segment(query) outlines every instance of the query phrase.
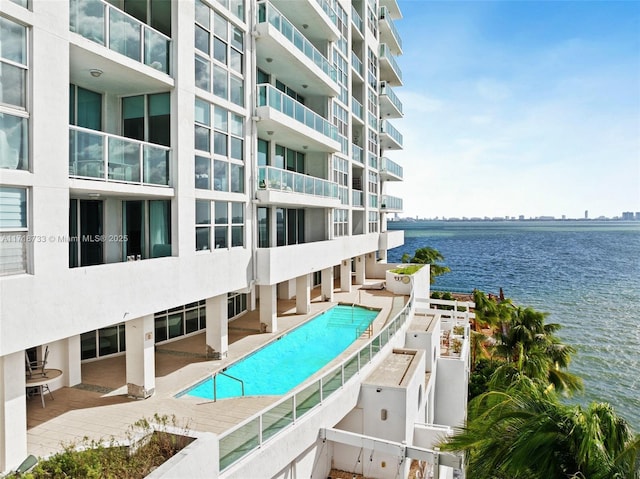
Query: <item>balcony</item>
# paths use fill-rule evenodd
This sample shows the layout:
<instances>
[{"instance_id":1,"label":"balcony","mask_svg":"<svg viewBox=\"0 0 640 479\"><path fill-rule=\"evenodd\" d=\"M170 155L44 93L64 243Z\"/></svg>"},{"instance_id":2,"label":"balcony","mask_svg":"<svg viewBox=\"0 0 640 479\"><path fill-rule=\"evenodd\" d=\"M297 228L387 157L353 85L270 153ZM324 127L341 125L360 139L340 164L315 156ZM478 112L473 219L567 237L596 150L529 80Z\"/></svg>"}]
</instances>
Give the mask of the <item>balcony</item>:
<instances>
[{"instance_id":1,"label":"balcony","mask_svg":"<svg viewBox=\"0 0 640 479\"><path fill-rule=\"evenodd\" d=\"M403 212L403 199L399 198L388 195L382 195L381 200L381 204L380 206L381 210L389 212Z\"/></svg>"},{"instance_id":2,"label":"balcony","mask_svg":"<svg viewBox=\"0 0 640 479\"><path fill-rule=\"evenodd\" d=\"M379 5L386 8L391 18L397 20L402 18L402 14L398 5L397 0L380 0Z\"/></svg>"},{"instance_id":3,"label":"balcony","mask_svg":"<svg viewBox=\"0 0 640 479\"><path fill-rule=\"evenodd\" d=\"M357 256L378 250L379 241L379 233L359 235L355 237L346 236L328 240L328 239L293 245L265 248L258 248L256 252L257 272L257 284L275 284L314 271L318 271L341 263L345 258Z\"/></svg>"},{"instance_id":4,"label":"balcony","mask_svg":"<svg viewBox=\"0 0 640 479\"><path fill-rule=\"evenodd\" d=\"M267 72L277 72L278 79L297 91L307 90L311 94L330 96L337 96L340 90L336 80L337 74L335 69L327 58L282 14L269 2L262 1L258 3L258 22L256 28L258 53L257 58L257 67Z\"/></svg>"},{"instance_id":5,"label":"balcony","mask_svg":"<svg viewBox=\"0 0 640 479\"><path fill-rule=\"evenodd\" d=\"M359 58L354 52L351 52L351 64L353 71L358 75L355 75L351 78L358 83L364 83L364 70L362 61Z\"/></svg>"},{"instance_id":6,"label":"balcony","mask_svg":"<svg viewBox=\"0 0 640 479\"><path fill-rule=\"evenodd\" d=\"M267 166L260 166L258 172L258 182L257 199L262 203L298 207L302 206L328 208L339 208L341 204L338 189L338 184L327 180L295 172Z\"/></svg>"},{"instance_id":7,"label":"balcony","mask_svg":"<svg viewBox=\"0 0 640 479\"><path fill-rule=\"evenodd\" d=\"M323 42L330 41L337 41L340 37L340 32L336 24L336 14L332 9L330 3L326 0L297 0L295 8L291 8L291 0L270 0L271 4L282 11L286 11L289 22L305 30L305 37Z\"/></svg>"},{"instance_id":8,"label":"balcony","mask_svg":"<svg viewBox=\"0 0 640 479\"><path fill-rule=\"evenodd\" d=\"M380 79L387 82L392 86L402 86L402 73L389 47L385 44L380 44L379 54L380 72Z\"/></svg>"},{"instance_id":9,"label":"balcony","mask_svg":"<svg viewBox=\"0 0 640 479\"><path fill-rule=\"evenodd\" d=\"M357 123L361 124L362 125L364 124L363 111L363 105L354 98L352 96L352 110L353 116Z\"/></svg>"},{"instance_id":10,"label":"balcony","mask_svg":"<svg viewBox=\"0 0 640 479\"><path fill-rule=\"evenodd\" d=\"M380 82L379 89L379 97L380 115L384 118L403 118L403 107L402 103L396 95L393 89L385 82Z\"/></svg>"},{"instance_id":11,"label":"balcony","mask_svg":"<svg viewBox=\"0 0 640 479\"><path fill-rule=\"evenodd\" d=\"M355 207L364 207L364 194L362 191L356 190L352 190L352 206Z\"/></svg>"},{"instance_id":12,"label":"balcony","mask_svg":"<svg viewBox=\"0 0 640 479\"><path fill-rule=\"evenodd\" d=\"M355 40L356 39L364 40L364 24L362 19L356 9L352 6L351 12L352 36Z\"/></svg>"},{"instance_id":13,"label":"balcony","mask_svg":"<svg viewBox=\"0 0 640 479\"><path fill-rule=\"evenodd\" d=\"M170 186L170 148L79 127L70 126L69 177L111 182L121 182L139 185Z\"/></svg>"},{"instance_id":14,"label":"balcony","mask_svg":"<svg viewBox=\"0 0 640 479\"><path fill-rule=\"evenodd\" d=\"M363 148L355 144L352 144L352 160L359 163L364 164L364 157Z\"/></svg>"},{"instance_id":15,"label":"balcony","mask_svg":"<svg viewBox=\"0 0 640 479\"><path fill-rule=\"evenodd\" d=\"M382 120L380 123L380 146L383 150L398 149L403 149L403 137L401 133L396 130L391 123L387 120Z\"/></svg>"},{"instance_id":16,"label":"balcony","mask_svg":"<svg viewBox=\"0 0 640 479\"><path fill-rule=\"evenodd\" d=\"M404 245L404 230L396 230L392 231L380 232L379 245L379 250L387 250L395 248Z\"/></svg>"},{"instance_id":17,"label":"balcony","mask_svg":"<svg viewBox=\"0 0 640 479\"><path fill-rule=\"evenodd\" d=\"M339 142L337 128L321 116L269 84L258 85L256 113L260 119L257 123L259 135L270 140L299 151L306 150L327 152L334 153L340 151L341 147Z\"/></svg>"},{"instance_id":18,"label":"balcony","mask_svg":"<svg viewBox=\"0 0 640 479\"><path fill-rule=\"evenodd\" d=\"M403 181L403 168L399 165L386 157L382 157L381 160L380 177L382 181Z\"/></svg>"},{"instance_id":19,"label":"balcony","mask_svg":"<svg viewBox=\"0 0 640 479\"><path fill-rule=\"evenodd\" d=\"M380 41L387 44L393 54L397 56L402 54L402 43L401 38L393 20L387 7L383 6L380 8L379 19Z\"/></svg>"},{"instance_id":20,"label":"balcony","mask_svg":"<svg viewBox=\"0 0 640 479\"><path fill-rule=\"evenodd\" d=\"M100 45L104 46L133 60L144 64L166 74L170 74L170 60L171 42L170 38L102 0L70 0L70 31L78 34L87 39Z\"/></svg>"}]
</instances>

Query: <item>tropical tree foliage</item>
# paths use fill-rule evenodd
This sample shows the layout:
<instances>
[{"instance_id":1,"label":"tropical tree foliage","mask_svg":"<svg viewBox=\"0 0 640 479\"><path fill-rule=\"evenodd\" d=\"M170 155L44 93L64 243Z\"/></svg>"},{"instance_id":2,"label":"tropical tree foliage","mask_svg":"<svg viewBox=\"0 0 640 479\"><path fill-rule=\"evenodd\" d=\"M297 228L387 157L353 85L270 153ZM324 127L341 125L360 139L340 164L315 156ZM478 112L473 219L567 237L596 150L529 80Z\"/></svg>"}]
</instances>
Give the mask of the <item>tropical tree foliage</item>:
<instances>
[{"instance_id":1,"label":"tropical tree foliage","mask_svg":"<svg viewBox=\"0 0 640 479\"><path fill-rule=\"evenodd\" d=\"M430 265L430 280L431 284L434 284L437 276L450 272L450 268L437 263L445 260L444 259L443 255L436 249L429 247L424 247L416 250L412 258L407 252L402 256L401 261L403 263L428 264Z\"/></svg>"},{"instance_id":2,"label":"tropical tree foliage","mask_svg":"<svg viewBox=\"0 0 640 479\"><path fill-rule=\"evenodd\" d=\"M578 405L567 405L560 403L555 393L538 381L521 375L507 389L490 391L479 396L470 403L468 425L441 447L445 450L467 452L467 475L475 479L630 479L640 477L638 460L640 449L638 438L634 438L626 422L615 414L611 406L605 403L593 403L585 408Z\"/></svg>"},{"instance_id":3,"label":"tropical tree foliage","mask_svg":"<svg viewBox=\"0 0 640 479\"><path fill-rule=\"evenodd\" d=\"M496 355L505 361L497 368L492 378L492 382L497 385L509 385L517 375L523 375L535 380L545 381L557 390L568 394L582 389L582 380L567 371L572 356L575 352L574 348L561 342L555 334L561 327L558 323L544 323L548 313L539 312L529 307L511 307L511 315L508 321L501 320L495 335L496 342L495 349Z\"/></svg>"}]
</instances>

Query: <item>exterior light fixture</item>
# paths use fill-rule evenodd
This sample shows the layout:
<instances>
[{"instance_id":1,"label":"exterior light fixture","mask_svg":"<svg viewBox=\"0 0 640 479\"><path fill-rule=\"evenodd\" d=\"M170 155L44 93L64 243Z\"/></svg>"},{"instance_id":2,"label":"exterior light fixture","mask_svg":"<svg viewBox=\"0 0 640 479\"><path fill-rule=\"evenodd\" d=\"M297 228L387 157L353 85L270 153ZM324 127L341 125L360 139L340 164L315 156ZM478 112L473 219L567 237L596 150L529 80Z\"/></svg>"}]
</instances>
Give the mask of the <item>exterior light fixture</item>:
<instances>
[{"instance_id":1,"label":"exterior light fixture","mask_svg":"<svg viewBox=\"0 0 640 479\"><path fill-rule=\"evenodd\" d=\"M306 84L302 84L302 86L304 89L308 88L308 85Z\"/></svg>"},{"instance_id":2,"label":"exterior light fixture","mask_svg":"<svg viewBox=\"0 0 640 479\"><path fill-rule=\"evenodd\" d=\"M266 58L267 63L271 63L273 60L273 58L269 57Z\"/></svg>"},{"instance_id":3,"label":"exterior light fixture","mask_svg":"<svg viewBox=\"0 0 640 479\"><path fill-rule=\"evenodd\" d=\"M272 131L267 131L267 134L270 136L272 136L274 132Z\"/></svg>"},{"instance_id":4,"label":"exterior light fixture","mask_svg":"<svg viewBox=\"0 0 640 479\"><path fill-rule=\"evenodd\" d=\"M103 73L103 71L99 69L90 69L89 71L92 77L96 78L100 77Z\"/></svg>"}]
</instances>

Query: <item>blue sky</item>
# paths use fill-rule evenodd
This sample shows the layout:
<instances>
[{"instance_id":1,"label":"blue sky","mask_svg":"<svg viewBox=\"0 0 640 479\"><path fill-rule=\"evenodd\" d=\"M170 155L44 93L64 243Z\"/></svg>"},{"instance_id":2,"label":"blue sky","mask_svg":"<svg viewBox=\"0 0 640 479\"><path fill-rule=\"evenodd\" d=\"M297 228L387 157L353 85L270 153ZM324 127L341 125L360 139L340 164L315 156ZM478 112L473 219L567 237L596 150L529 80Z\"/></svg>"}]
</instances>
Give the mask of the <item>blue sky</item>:
<instances>
[{"instance_id":1,"label":"blue sky","mask_svg":"<svg viewBox=\"0 0 640 479\"><path fill-rule=\"evenodd\" d=\"M398 58L404 85L395 89L404 106L404 119L392 121L404 135L404 150L387 154L404 167L404 183L389 185L387 193L404 198L404 217L519 216L532 217L544 215L582 217L587 209L590 217L620 215L622 211L640 211L640 1L456 1L398 0L404 18L395 22L403 41L403 55Z\"/></svg>"}]
</instances>

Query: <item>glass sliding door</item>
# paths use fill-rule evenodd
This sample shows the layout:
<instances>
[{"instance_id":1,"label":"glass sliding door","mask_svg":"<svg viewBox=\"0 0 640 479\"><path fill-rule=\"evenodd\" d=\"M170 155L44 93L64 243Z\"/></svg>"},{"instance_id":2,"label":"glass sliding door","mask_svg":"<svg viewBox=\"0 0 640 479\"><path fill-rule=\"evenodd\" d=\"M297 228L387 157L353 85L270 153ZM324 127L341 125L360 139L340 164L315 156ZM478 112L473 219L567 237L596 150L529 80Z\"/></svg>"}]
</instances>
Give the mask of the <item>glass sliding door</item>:
<instances>
[{"instance_id":1,"label":"glass sliding door","mask_svg":"<svg viewBox=\"0 0 640 479\"><path fill-rule=\"evenodd\" d=\"M171 256L171 203L167 200L155 200L149 202L149 243L152 258Z\"/></svg>"},{"instance_id":2,"label":"glass sliding door","mask_svg":"<svg viewBox=\"0 0 640 479\"><path fill-rule=\"evenodd\" d=\"M123 257L127 260L146 258L147 256L145 249L145 210L145 201L123 201L123 232L126 239L123 245Z\"/></svg>"},{"instance_id":3,"label":"glass sliding door","mask_svg":"<svg viewBox=\"0 0 640 479\"><path fill-rule=\"evenodd\" d=\"M86 266L104 264L104 256L102 236L103 234L103 202L96 200L80 200L80 210L79 214L80 224L80 266Z\"/></svg>"}]
</instances>

